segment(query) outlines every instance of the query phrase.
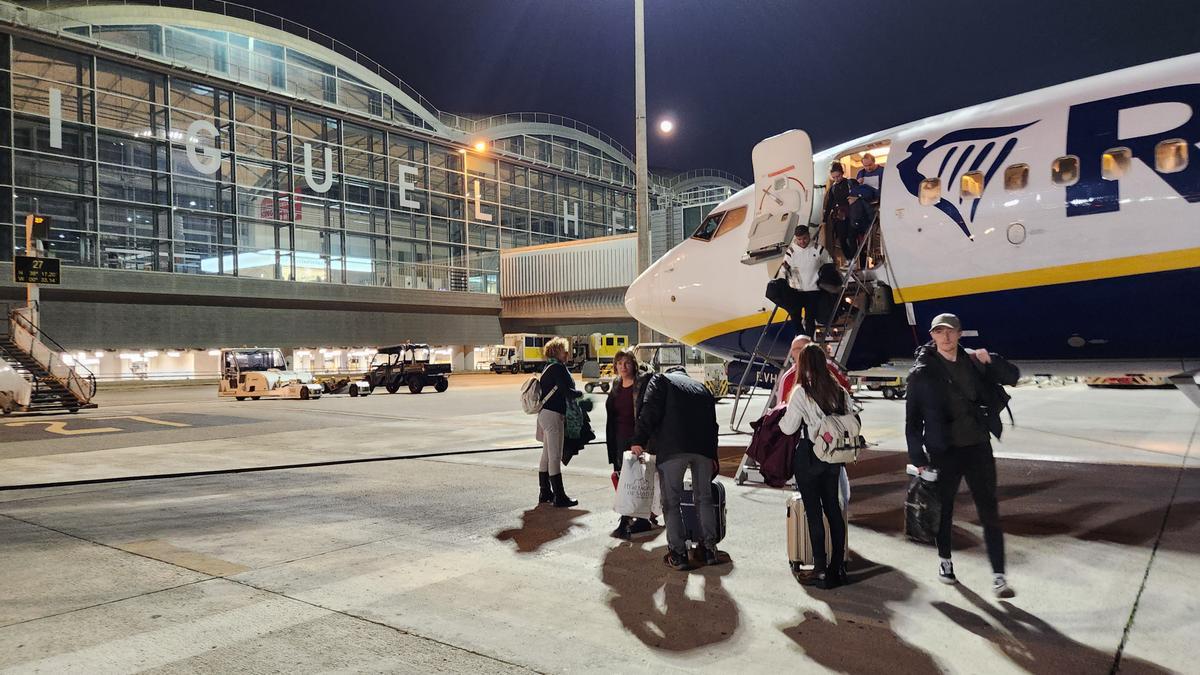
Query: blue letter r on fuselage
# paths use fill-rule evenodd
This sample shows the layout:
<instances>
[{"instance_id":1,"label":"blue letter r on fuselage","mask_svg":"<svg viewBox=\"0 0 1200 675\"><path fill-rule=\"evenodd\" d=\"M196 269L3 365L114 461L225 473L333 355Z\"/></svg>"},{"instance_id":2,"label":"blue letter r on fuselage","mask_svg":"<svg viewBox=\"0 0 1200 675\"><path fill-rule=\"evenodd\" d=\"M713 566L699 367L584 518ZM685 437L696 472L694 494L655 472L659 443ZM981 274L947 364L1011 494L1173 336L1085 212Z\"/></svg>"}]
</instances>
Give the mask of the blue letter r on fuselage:
<instances>
[{"instance_id":1,"label":"blue letter r on fuselage","mask_svg":"<svg viewBox=\"0 0 1200 675\"><path fill-rule=\"evenodd\" d=\"M1200 138L1200 84L1186 84L1133 93L1071 106L1068 119L1066 152L1079 158L1079 180L1066 188L1066 213L1067 217L1119 211L1119 180L1105 180L1101 174L1101 158L1104 152L1115 147L1128 147L1134 157L1155 170L1155 146L1163 140L1181 138L1190 145ZM1160 103L1180 103L1190 107L1192 114L1181 126L1160 133L1132 138L1119 138L1118 127L1120 111ZM1183 170L1168 174L1155 172L1190 204L1200 201L1200 162L1189 162Z\"/></svg>"}]
</instances>

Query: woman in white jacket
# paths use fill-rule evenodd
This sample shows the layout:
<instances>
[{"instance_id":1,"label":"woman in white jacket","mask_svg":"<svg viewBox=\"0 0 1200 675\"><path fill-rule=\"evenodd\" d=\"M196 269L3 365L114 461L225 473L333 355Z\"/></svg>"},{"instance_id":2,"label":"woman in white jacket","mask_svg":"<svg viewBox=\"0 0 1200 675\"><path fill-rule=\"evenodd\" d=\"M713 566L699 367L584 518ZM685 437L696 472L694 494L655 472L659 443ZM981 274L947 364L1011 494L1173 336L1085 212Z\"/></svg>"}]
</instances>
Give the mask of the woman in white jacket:
<instances>
[{"instance_id":1,"label":"woman in white jacket","mask_svg":"<svg viewBox=\"0 0 1200 675\"><path fill-rule=\"evenodd\" d=\"M811 437L825 416L832 414L848 414L853 409L850 395L829 372L825 353L819 345L810 344L801 350L797 363L797 379L785 413L780 422L780 430L789 434L802 433L795 454L794 469L797 485L803 502L814 555L814 579L818 587L827 589L846 584L845 561L846 531L838 489L844 466L821 461L814 453ZM825 531L822 514L828 522L832 541L831 554L826 561Z\"/></svg>"}]
</instances>

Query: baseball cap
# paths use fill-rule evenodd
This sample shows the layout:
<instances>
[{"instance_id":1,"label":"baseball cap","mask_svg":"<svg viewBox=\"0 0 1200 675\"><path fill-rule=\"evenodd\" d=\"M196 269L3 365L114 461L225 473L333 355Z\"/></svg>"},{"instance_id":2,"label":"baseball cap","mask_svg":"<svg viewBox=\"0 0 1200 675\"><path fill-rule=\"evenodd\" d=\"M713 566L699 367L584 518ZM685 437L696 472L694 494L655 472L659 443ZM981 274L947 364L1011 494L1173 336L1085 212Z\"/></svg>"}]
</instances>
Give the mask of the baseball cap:
<instances>
[{"instance_id":1,"label":"baseball cap","mask_svg":"<svg viewBox=\"0 0 1200 675\"><path fill-rule=\"evenodd\" d=\"M931 323L930 332L940 326L947 326L957 330L961 330L961 323L959 319L956 315L949 313L944 313L936 316Z\"/></svg>"}]
</instances>

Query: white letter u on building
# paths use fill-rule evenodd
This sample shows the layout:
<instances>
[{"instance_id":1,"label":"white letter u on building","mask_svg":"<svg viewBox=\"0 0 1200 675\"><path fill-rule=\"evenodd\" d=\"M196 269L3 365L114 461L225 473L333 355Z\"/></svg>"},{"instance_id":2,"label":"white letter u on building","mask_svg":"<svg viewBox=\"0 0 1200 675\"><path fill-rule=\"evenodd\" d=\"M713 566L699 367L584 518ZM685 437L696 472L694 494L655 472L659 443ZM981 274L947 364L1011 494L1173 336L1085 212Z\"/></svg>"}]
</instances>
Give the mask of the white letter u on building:
<instances>
[{"instance_id":1,"label":"white letter u on building","mask_svg":"<svg viewBox=\"0 0 1200 675\"><path fill-rule=\"evenodd\" d=\"M313 175L312 146L307 142L303 144L304 158L304 176L308 187L316 193L321 194L328 192L331 187L333 181L332 150L327 145L324 149L324 165L325 173L323 182L317 183Z\"/></svg>"}]
</instances>

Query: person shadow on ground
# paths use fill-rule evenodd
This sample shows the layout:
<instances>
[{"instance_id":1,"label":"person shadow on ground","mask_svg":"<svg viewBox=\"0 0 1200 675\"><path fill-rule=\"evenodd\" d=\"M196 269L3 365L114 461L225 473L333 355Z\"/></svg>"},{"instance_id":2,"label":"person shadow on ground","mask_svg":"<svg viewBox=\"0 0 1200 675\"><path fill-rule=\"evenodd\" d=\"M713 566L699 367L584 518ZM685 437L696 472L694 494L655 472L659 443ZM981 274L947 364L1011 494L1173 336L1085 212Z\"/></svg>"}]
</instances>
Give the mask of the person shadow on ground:
<instances>
[{"instance_id":1,"label":"person shadow on ground","mask_svg":"<svg viewBox=\"0 0 1200 675\"><path fill-rule=\"evenodd\" d=\"M1018 667L1035 674L1088 673L1118 672L1115 666L1115 653L1106 652L1083 644L1063 634L1043 620L1007 601L1000 601L998 607L989 603L960 582L955 588L978 612L940 601L932 603L941 613L961 627L991 642ZM1147 661L1130 657L1122 657L1119 671L1136 673L1165 674L1173 671Z\"/></svg>"},{"instance_id":2,"label":"person shadow on ground","mask_svg":"<svg viewBox=\"0 0 1200 675\"><path fill-rule=\"evenodd\" d=\"M565 536L574 528L584 526L575 520L591 512L586 510L569 508L556 508L546 504L542 504L523 512L521 519L522 523L520 527L507 529L496 533L495 538L500 541L511 541L515 544L517 553L532 553L537 551L543 546Z\"/></svg>"},{"instance_id":3,"label":"person shadow on ground","mask_svg":"<svg viewBox=\"0 0 1200 675\"><path fill-rule=\"evenodd\" d=\"M804 650L806 656L829 670L847 673L872 673L896 671L907 673L940 673L941 669L930 654L907 642L890 626L895 613L887 604L904 602L912 596L917 587L914 581L894 568L859 557L848 562L849 585L826 591L813 589L810 593L813 598L826 602L835 616L832 623L813 610L805 611L801 622L793 626L782 628L782 632Z\"/></svg>"},{"instance_id":4,"label":"person shadow on ground","mask_svg":"<svg viewBox=\"0 0 1200 675\"><path fill-rule=\"evenodd\" d=\"M711 646L730 639L740 627L740 612L737 604L723 586L722 578L733 570L732 562L681 572L667 569L662 562L668 550L664 544L650 549L635 541L622 543L609 550L602 564L601 579L611 590L608 604L627 631L648 647L675 652L684 652ZM703 598L695 599L685 591L691 577L703 578ZM660 591L663 595L661 604L655 600Z\"/></svg>"}]
</instances>

